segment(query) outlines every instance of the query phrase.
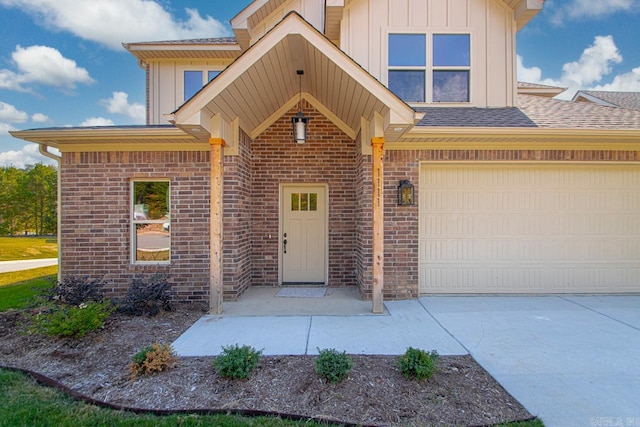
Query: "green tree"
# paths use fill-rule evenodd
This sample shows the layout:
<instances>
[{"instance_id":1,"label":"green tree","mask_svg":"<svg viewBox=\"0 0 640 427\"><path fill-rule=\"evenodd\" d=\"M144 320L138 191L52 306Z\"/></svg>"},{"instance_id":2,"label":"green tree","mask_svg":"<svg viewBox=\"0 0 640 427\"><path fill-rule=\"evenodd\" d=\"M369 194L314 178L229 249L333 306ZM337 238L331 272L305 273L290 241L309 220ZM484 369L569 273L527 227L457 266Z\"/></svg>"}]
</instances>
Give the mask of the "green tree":
<instances>
[{"instance_id":1,"label":"green tree","mask_svg":"<svg viewBox=\"0 0 640 427\"><path fill-rule=\"evenodd\" d=\"M55 234L57 230L57 174L56 167L36 164L22 169L8 167L0 168L0 234L11 235L24 232L33 232L37 234Z\"/></svg>"}]
</instances>

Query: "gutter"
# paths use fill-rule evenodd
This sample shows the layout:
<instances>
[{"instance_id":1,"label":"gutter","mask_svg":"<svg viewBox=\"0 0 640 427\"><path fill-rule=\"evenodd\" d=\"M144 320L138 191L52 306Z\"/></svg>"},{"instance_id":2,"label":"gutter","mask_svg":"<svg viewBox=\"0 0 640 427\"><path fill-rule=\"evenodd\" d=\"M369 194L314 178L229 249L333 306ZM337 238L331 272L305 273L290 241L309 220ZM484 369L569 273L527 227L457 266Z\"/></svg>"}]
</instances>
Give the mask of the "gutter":
<instances>
[{"instance_id":1,"label":"gutter","mask_svg":"<svg viewBox=\"0 0 640 427\"><path fill-rule=\"evenodd\" d=\"M46 157L55 160L57 163L57 202L56 206L57 214L57 234L56 232L58 251L58 270L57 281L62 282L62 263L61 228L61 156L50 153L47 145L43 143L39 143L39 152Z\"/></svg>"}]
</instances>

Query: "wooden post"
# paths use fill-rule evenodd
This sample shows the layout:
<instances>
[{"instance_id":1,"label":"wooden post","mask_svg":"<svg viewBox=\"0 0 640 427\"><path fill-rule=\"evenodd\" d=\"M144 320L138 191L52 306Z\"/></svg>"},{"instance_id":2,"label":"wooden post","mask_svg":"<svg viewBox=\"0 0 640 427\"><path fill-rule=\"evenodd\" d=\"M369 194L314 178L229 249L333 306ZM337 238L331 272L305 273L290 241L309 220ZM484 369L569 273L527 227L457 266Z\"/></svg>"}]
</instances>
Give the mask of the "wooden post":
<instances>
[{"instance_id":1,"label":"wooden post","mask_svg":"<svg viewBox=\"0 0 640 427\"><path fill-rule=\"evenodd\" d=\"M384 170L383 166L384 152L384 137L375 137L371 139L372 151L373 202L372 206L373 216L373 229L372 242L373 248L372 252L373 258L373 282L372 297L373 313L380 314L384 312L383 298L384 276Z\"/></svg>"},{"instance_id":2,"label":"wooden post","mask_svg":"<svg viewBox=\"0 0 640 427\"><path fill-rule=\"evenodd\" d=\"M210 181L211 185L210 198L210 301L209 306L211 314L222 314L223 287L223 268L222 264L223 242L223 202L223 148L226 142L221 138L210 138L211 154L211 173Z\"/></svg>"}]
</instances>

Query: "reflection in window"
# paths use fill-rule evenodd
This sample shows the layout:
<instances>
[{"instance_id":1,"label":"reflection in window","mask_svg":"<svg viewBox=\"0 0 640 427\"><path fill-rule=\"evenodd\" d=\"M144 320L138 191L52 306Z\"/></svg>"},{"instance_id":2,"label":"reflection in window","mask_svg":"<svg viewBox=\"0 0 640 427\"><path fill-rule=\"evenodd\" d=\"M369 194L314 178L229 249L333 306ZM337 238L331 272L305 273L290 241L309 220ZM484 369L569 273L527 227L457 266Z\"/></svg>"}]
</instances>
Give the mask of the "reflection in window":
<instances>
[{"instance_id":1,"label":"reflection in window","mask_svg":"<svg viewBox=\"0 0 640 427\"><path fill-rule=\"evenodd\" d=\"M132 197L133 201L132 218L132 228L135 232L132 237L133 245L133 262L166 262L170 260L170 185L168 181L133 181Z\"/></svg>"},{"instance_id":2,"label":"reflection in window","mask_svg":"<svg viewBox=\"0 0 640 427\"><path fill-rule=\"evenodd\" d=\"M317 193L291 193L291 211L317 211Z\"/></svg>"},{"instance_id":3,"label":"reflection in window","mask_svg":"<svg viewBox=\"0 0 640 427\"><path fill-rule=\"evenodd\" d=\"M186 70L183 75L184 81L184 102L192 97L207 83L212 80L219 75L221 71L210 70L205 73L201 70ZM205 75L207 79L206 81L203 80Z\"/></svg>"},{"instance_id":4,"label":"reflection in window","mask_svg":"<svg viewBox=\"0 0 640 427\"><path fill-rule=\"evenodd\" d=\"M388 88L405 102L470 102L470 34L388 34ZM432 93L428 92L430 86Z\"/></svg>"}]
</instances>

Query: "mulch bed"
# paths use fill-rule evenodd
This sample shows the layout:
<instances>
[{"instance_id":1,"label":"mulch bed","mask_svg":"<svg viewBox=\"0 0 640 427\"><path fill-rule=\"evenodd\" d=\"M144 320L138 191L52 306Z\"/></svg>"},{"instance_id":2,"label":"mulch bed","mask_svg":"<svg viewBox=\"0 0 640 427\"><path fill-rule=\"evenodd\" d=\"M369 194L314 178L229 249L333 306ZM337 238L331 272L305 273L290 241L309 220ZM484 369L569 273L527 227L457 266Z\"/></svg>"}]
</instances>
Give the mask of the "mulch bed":
<instances>
[{"instance_id":1,"label":"mulch bed","mask_svg":"<svg viewBox=\"0 0 640 427\"><path fill-rule=\"evenodd\" d=\"M173 312L162 312L156 317L136 317L114 314L102 330L90 334L81 339L60 339L23 333L24 316L21 311L0 312L0 365L26 369L40 373L83 395L103 402L137 408L167 410L235 410L263 411L367 425L400 425L404 426L445 425L476 426L528 419L532 416L469 356L444 356L440 358L439 370L433 378L423 381L406 380L399 372L396 356L353 355L354 368L341 383L330 384L315 373L313 356L263 356L258 367L247 380L230 380L220 377L212 367L213 357L181 358L176 368L130 381L127 367L133 354L153 342L170 343L205 313L203 308L192 305L179 305Z\"/></svg>"}]
</instances>

